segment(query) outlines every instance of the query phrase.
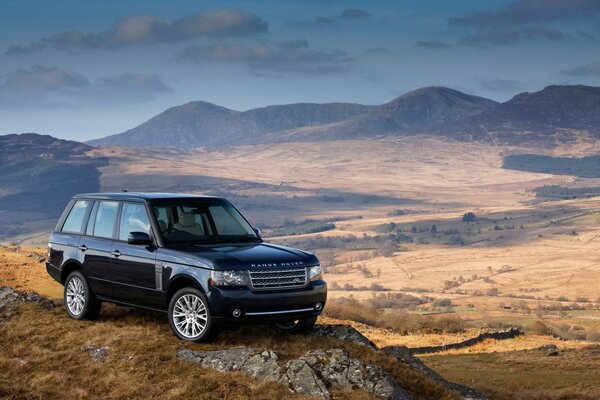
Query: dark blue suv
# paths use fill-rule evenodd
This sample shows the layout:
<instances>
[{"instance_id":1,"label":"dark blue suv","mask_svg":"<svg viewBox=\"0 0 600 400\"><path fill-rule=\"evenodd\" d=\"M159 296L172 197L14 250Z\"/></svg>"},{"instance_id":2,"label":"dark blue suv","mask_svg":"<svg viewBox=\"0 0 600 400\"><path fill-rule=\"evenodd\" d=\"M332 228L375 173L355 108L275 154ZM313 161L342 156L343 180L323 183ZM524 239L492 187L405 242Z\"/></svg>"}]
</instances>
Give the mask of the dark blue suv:
<instances>
[{"instance_id":1,"label":"dark blue suv","mask_svg":"<svg viewBox=\"0 0 600 400\"><path fill-rule=\"evenodd\" d=\"M199 342L213 338L224 322L260 322L271 321L282 330L290 332L305 332L314 325L326 302L327 290L316 255L301 250L265 243L242 215L224 198L178 194L124 192L85 194L75 196L68 205L51 235L46 265L48 273L64 286L64 302L67 313L74 319L93 319L98 317L103 301L167 312L172 331L181 339Z\"/></svg>"}]
</instances>

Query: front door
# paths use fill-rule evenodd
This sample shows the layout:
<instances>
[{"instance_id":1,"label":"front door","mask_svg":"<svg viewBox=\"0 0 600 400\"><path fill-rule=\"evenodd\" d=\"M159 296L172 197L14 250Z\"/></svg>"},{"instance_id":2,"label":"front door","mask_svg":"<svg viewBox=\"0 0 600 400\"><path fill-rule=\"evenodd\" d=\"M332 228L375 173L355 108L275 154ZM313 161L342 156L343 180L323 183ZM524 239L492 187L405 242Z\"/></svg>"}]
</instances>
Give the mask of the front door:
<instances>
[{"instance_id":1,"label":"front door","mask_svg":"<svg viewBox=\"0 0 600 400\"><path fill-rule=\"evenodd\" d=\"M112 260L111 273L114 286L113 295L116 300L151 307L160 307L162 299L161 295L162 291L158 290L156 276L156 247L152 245L131 245L126 242L129 232L143 232L151 235L150 221L144 203L123 202L121 209L117 234L111 248Z\"/></svg>"}]
</instances>

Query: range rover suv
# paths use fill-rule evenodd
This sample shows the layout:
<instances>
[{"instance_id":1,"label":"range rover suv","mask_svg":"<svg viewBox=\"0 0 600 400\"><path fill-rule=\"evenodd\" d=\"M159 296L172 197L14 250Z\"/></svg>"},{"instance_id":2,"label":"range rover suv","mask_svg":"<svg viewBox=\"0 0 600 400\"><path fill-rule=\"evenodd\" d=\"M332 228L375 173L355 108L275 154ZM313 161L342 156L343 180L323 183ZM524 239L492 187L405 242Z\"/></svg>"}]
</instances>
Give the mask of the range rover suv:
<instances>
[{"instance_id":1,"label":"range rover suv","mask_svg":"<svg viewBox=\"0 0 600 400\"><path fill-rule=\"evenodd\" d=\"M327 290L316 255L301 250L265 243L242 215L226 199L204 196L173 194L124 192L76 195L69 203L50 237L46 267L49 274L64 286L64 305L69 316L76 319L93 319L98 316L103 302L140 307L166 312L174 334L182 340L199 342L211 340L225 322L272 322L286 332L304 332L312 328L326 301Z\"/></svg>"}]
</instances>

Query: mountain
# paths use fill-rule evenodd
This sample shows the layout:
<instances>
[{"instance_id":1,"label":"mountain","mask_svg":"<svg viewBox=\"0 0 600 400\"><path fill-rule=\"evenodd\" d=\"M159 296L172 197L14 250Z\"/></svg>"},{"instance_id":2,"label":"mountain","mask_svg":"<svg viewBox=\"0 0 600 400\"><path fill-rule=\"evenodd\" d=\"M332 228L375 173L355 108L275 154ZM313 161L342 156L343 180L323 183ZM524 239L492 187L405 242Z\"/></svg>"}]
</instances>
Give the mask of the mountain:
<instances>
[{"instance_id":1,"label":"mountain","mask_svg":"<svg viewBox=\"0 0 600 400\"><path fill-rule=\"evenodd\" d=\"M140 147L147 146L214 147L265 142L263 136L272 132L288 130L299 127L325 124L346 119L368 111L371 107L357 104L339 103L320 104L304 103L270 106L241 112L200 101L195 101L169 109L138 126L123 133L87 142L92 145L101 144Z\"/></svg>"},{"instance_id":2,"label":"mountain","mask_svg":"<svg viewBox=\"0 0 600 400\"><path fill-rule=\"evenodd\" d=\"M551 145L561 141L570 141L576 139L581 132L596 138L600 137L600 87L594 87L579 85L553 85L533 93L520 93L507 102L500 104L481 113L437 128L436 133L441 135L454 137L463 140L481 140L509 144L540 143Z\"/></svg>"},{"instance_id":3,"label":"mountain","mask_svg":"<svg viewBox=\"0 0 600 400\"><path fill-rule=\"evenodd\" d=\"M432 128L438 125L459 120L464 117L476 115L497 105L495 101L476 96L469 95L462 92L444 87L435 86L422 88L405 94L385 104L373 108L365 113L337 123L307 128L302 128L292 131L286 132L278 137L271 135L273 140L329 140L357 138L390 135L407 135L427 132Z\"/></svg>"},{"instance_id":4,"label":"mountain","mask_svg":"<svg viewBox=\"0 0 600 400\"><path fill-rule=\"evenodd\" d=\"M368 106L346 103L277 105L240 112L204 102L194 102L171 108L140 125L123 133L96 140L88 143L140 147L144 146L215 147L293 141L310 141L367 138L396 135L402 136L424 134L440 136L453 140L469 141L473 140L512 145L531 144L549 146L577 140L583 136L600 137L600 88L580 85L555 86L532 93L518 94L509 101L502 103L439 86L417 89L380 106Z\"/></svg>"},{"instance_id":5,"label":"mountain","mask_svg":"<svg viewBox=\"0 0 600 400\"><path fill-rule=\"evenodd\" d=\"M3 228L0 236L8 236L20 233L24 223L32 223L47 218L56 218L75 193L96 191L100 189L99 180L100 174L98 168L107 164L107 160L100 157L93 157L86 153L94 148L84 144L33 133L0 135L0 163L2 170L0 177L0 218Z\"/></svg>"}]
</instances>

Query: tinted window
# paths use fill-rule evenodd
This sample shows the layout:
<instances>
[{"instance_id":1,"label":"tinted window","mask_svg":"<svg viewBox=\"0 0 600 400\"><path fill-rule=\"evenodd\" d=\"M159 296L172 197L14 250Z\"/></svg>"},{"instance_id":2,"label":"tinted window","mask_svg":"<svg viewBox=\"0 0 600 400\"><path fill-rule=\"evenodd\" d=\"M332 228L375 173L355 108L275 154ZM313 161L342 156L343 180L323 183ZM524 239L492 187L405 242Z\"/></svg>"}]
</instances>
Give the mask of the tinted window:
<instances>
[{"instance_id":1,"label":"tinted window","mask_svg":"<svg viewBox=\"0 0 600 400\"><path fill-rule=\"evenodd\" d=\"M107 238L112 238L119 202L100 201L98 205L93 234L95 236Z\"/></svg>"},{"instance_id":2,"label":"tinted window","mask_svg":"<svg viewBox=\"0 0 600 400\"><path fill-rule=\"evenodd\" d=\"M231 207L226 208L223 206L220 205L216 206L210 206L209 209L215 224L216 230L218 235L234 236L241 235L246 235L250 234L254 236L254 232L249 228L247 224L235 210Z\"/></svg>"},{"instance_id":3,"label":"tinted window","mask_svg":"<svg viewBox=\"0 0 600 400\"><path fill-rule=\"evenodd\" d=\"M82 231L84 221L87 208L90 202L88 201L76 201L67 218L66 219L61 232L81 233Z\"/></svg>"},{"instance_id":4,"label":"tinted window","mask_svg":"<svg viewBox=\"0 0 600 400\"><path fill-rule=\"evenodd\" d=\"M92 236L93 234L95 223L96 216L99 202L95 202L89 217L87 226L86 231L86 235Z\"/></svg>"},{"instance_id":5,"label":"tinted window","mask_svg":"<svg viewBox=\"0 0 600 400\"><path fill-rule=\"evenodd\" d=\"M233 241L237 242L244 241L260 241L249 224L244 219L230 204L217 199L218 200L202 200L198 201L186 200L178 203L155 205L153 209L162 237L167 243Z\"/></svg>"},{"instance_id":6,"label":"tinted window","mask_svg":"<svg viewBox=\"0 0 600 400\"><path fill-rule=\"evenodd\" d=\"M128 234L131 232L142 232L150 234L150 224L145 206L143 204L129 203L124 203L122 208L120 221L119 236L119 240L127 240Z\"/></svg>"}]
</instances>

